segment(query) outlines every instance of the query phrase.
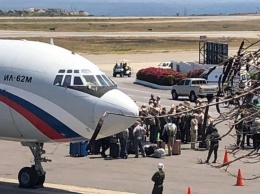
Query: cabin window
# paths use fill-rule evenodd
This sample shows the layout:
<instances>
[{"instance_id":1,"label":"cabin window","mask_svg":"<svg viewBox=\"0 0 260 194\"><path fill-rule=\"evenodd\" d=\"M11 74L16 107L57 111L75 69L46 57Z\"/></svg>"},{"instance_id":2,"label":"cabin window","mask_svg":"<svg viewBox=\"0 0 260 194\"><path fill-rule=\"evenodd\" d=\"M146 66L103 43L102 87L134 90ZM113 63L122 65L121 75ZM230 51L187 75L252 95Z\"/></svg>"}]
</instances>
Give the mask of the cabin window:
<instances>
[{"instance_id":1,"label":"cabin window","mask_svg":"<svg viewBox=\"0 0 260 194\"><path fill-rule=\"evenodd\" d=\"M80 77L76 76L78 77L74 77L73 85L83 85L83 83Z\"/></svg>"},{"instance_id":2,"label":"cabin window","mask_svg":"<svg viewBox=\"0 0 260 194\"><path fill-rule=\"evenodd\" d=\"M96 75L96 76L98 80L102 86L108 86L108 85L105 80L100 76L102 75Z\"/></svg>"},{"instance_id":3,"label":"cabin window","mask_svg":"<svg viewBox=\"0 0 260 194\"><path fill-rule=\"evenodd\" d=\"M53 85L56 85L61 86L62 81L63 77L63 75L57 75L55 78Z\"/></svg>"},{"instance_id":4,"label":"cabin window","mask_svg":"<svg viewBox=\"0 0 260 194\"><path fill-rule=\"evenodd\" d=\"M70 86L71 84L71 75L66 75L63 83L63 86Z\"/></svg>"},{"instance_id":5,"label":"cabin window","mask_svg":"<svg viewBox=\"0 0 260 194\"><path fill-rule=\"evenodd\" d=\"M87 85L94 86L99 86L99 85L96 79L93 75L83 75L83 76L87 83Z\"/></svg>"}]
</instances>

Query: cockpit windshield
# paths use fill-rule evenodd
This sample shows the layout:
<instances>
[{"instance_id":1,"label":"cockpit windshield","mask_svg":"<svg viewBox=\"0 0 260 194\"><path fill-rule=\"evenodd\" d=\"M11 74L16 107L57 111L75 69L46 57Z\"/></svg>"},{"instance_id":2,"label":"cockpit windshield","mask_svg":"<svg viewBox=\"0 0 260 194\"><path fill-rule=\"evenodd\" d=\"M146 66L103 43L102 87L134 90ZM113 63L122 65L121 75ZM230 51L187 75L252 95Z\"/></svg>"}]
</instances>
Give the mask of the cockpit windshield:
<instances>
[{"instance_id":1,"label":"cockpit windshield","mask_svg":"<svg viewBox=\"0 0 260 194\"><path fill-rule=\"evenodd\" d=\"M109 86L111 86L115 85L112 81L111 83L111 79L110 81L109 78L107 76L103 75L101 75L103 79L107 82Z\"/></svg>"},{"instance_id":2,"label":"cockpit windshield","mask_svg":"<svg viewBox=\"0 0 260 194\"><path fill-rule=\"evenodd\" d=\"M87 85L92 86L100 86L97 81L94 75L83 75L83 76L87 83Z\"/></svg>"},{"instance_id":3,"label":"cockpit windshield","mask_svg":"<svg viewBox=\"0 0 260 194\"><path fill-rule=\"evenodd\" d=\"M100 76L102 75L96 75L97 78L101 85L102 86L108 86L107 82Z\"/></svg>"}]
</instances>

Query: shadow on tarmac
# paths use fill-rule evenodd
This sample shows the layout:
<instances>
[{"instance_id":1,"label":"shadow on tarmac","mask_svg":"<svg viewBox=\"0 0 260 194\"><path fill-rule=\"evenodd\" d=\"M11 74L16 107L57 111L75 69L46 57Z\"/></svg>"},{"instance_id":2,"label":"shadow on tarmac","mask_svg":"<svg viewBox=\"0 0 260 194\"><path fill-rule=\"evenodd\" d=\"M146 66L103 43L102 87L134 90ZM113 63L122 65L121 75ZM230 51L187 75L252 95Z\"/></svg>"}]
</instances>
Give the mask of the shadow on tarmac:
<instances>
[{"instance_id":1,"label":"shadow on tarmac","mask_svg":"<svg viewBox=\"0 0 260 194\"><path fill-rule=\"evenodd\" d=\"M19 188L17 183L13 183L1 182L0 180L0 193L3 194L35 194L47 194L45 193L52 194L80 194L76 192L72 192L59 189L49 188L47 187L35 189L25 189Z\"/></svg>"}]
</instances>

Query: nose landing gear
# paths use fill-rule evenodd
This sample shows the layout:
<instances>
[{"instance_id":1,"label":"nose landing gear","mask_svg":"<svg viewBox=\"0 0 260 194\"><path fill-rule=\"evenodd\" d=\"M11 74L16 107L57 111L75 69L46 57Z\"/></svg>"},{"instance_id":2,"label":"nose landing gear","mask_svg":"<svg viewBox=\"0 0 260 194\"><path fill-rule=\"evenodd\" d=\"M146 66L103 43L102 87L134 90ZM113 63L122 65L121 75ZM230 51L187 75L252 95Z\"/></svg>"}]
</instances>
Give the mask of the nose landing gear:
<instances>
[{"instance_id":1,"label":"nose landing gear","mask_svg":"<svg viewBox=\"0 0 260 194\"><path fill-rule=\"evenodd\" d=\"M41 162L51 162L51 160L47 159L44 157L42 157L42 154L45 154L45 150L43 150L43 143L29 142L22 142L23 147L24 146L28 146L30 149L34 157L34 160L35 164L30 167L25 167L21 169L18 175L19 185L19 187L24 188L34 188L43 187L43 185L45 181L45 176L46 172L43 169Z\"/></svg>"}]
</instances>

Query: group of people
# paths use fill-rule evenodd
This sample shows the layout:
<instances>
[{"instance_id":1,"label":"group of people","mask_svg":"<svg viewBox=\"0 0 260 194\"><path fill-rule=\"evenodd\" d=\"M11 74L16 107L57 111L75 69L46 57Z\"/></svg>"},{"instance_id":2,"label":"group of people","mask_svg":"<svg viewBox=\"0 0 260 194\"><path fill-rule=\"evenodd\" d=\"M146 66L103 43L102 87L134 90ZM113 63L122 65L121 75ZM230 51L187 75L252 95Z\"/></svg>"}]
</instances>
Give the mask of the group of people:
<instances>
[{"instance_id":1,"label":"group of people","mask_svg":"<svg viewBox=\"0 0 260 194\"><path fill-rule=\"evenodd\" d=\"M161 104L160 96L155 97L152 95L147 104L143 104L140 108L139 116L143 116L143 120L147 127L147 134L149 137L151 143L156 143L158 140L158 133L161 140L163 141L167 138L163 132L167 123L172 123L175 129L176 127L175 139L180 139L182 143L191 143L191 148L195 150L195 144L197 141L201 141L206 139L208 134L206 129L203 129L204 119L204 109L200 108L195 111L192 111L193 107L192 108L190 102L185 101L176 106L172 103L170 110L167 111L166 107L162 107ZM208 114L206 121L206 127L213 123L213 118ZM197 108L203 104L202 100L198 99L196 103Z\"/></svg>"}]
</instances>

